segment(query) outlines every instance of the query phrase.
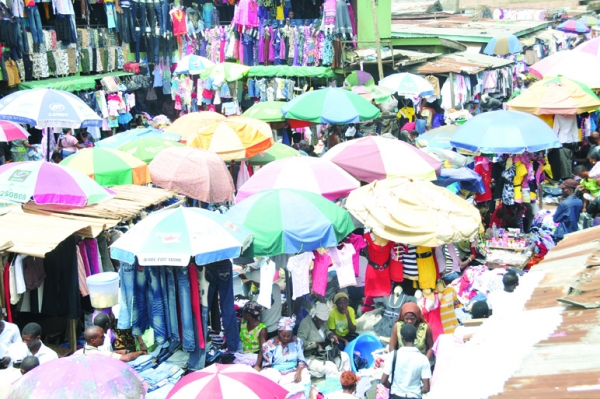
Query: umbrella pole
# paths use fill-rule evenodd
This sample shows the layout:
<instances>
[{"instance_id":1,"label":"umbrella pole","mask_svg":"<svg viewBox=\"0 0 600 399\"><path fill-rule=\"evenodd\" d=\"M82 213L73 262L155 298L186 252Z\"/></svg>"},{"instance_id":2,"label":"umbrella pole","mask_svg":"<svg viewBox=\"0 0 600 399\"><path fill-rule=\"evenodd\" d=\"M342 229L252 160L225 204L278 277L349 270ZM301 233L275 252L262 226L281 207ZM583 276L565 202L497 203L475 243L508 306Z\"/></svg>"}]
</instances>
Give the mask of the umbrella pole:
<instances>
[{"instance_id":1,"label":"umbrella pole","mask_svg":"<svg viewBox=\"0 0 600 399\"><path fill-rule=\"evenodd\" d=\"M43 130L45 134L47 142L47 148L46 161L49 162L50 162L51 155L50 152L50 139L48 129L46 126Z\"/></svg>"},{"instance_id":2,"label":"umbrella pole","mask_svg":"<svg viewBox=\"0 0 600 399\"><path fill-rule=\"evenodd\" d=\"M286 300L288 308L288 316L291 317L293 313L292 294L292 288L290 284L290 280L291 281L289 272L286 267L286 269L284 269L286 285Z\"/></svg>"}]
</instances>

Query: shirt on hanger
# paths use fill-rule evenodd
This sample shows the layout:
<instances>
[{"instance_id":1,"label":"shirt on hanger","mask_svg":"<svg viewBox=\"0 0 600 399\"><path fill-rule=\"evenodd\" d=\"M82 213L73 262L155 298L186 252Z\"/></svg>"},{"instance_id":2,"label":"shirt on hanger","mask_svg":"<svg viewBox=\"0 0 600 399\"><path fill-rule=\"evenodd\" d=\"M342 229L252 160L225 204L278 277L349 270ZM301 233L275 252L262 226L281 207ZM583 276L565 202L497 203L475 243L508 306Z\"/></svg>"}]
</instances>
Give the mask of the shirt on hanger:
<instances>
[{"instance_id":1,"label":"shirt on hanger","mask_svg":"<svg viewBox=\"0 0 600 399\"><path fill-rule=\"evenodd\" d=\"M295 299L304 295L309 294L310 290L309 279L309 271L311 262L314 258L314 254L311 252L306 252L289 258L287 265L287 268L290 272L292 276L293 290L293 294L292 298Z\"/></svg>"}]
</instances>

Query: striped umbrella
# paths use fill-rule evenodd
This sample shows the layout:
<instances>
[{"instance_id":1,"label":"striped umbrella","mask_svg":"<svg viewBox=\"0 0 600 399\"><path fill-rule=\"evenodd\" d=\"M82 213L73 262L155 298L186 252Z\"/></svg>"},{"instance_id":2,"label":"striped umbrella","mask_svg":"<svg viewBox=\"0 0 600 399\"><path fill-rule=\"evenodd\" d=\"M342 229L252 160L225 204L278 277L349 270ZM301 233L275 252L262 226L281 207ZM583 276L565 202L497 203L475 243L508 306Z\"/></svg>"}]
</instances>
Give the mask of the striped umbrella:
<instances>
[{"instance_id":1,"label":"striped umbrella","mask_svg":"<svg viewBox=\"0 0 600 399\"><path fill-rule=\"evenodd\" d=\"M396 73L386 77L379 82L379 86L390 90L394 93L396 93L400 96L413 97L419 96L424 97L430 96L434 94L434 87L424 78L422 76L409 73Z\"/></svg>"},{"instance_id":2,"label":"striped umbrella","mask_svg":"<svg viewBox=\"0 0 600 399\"><path fill-rule=\"evenodd\" d=\"M530 74L539 78L559 76L564 76L586 85L591 89L600 89L600 74L597 73L600 69L600 58L588 53L581 51L565 50L553 54L537 62L530 67Z\"/></svg>"},{"instance_id":3,"label":"striped umbrella","mask_svg":"<svg viewBox=\"0 0 600 399\"><path fill-rule=\"evenodd\" d=\"M147 163L151 162L160 152L173 147L186 147L182 144L171 140L148 138L141 138L125 144L119 147L119 150L127 153Z\"/></svg>"},{"instance_id":4,"label":"striped umbrella","mask_svg":"<svg viewBox=\"0 0 600 399\"><path fill-rule=\"evenodd\" d=\"M484 54L493 55L503 55L514 54L518 53L522 51L522 46L519 40L515 35L509 34L502 34L492 38L488 43L484 49Z\"/></svg>"},{"instance_id":5,"label":"striped umbrella","mask_svg":"<svg viewBox=\"0 0 600 399\"><path fill-rule=\"evenodd\" d=\"M287 145L280 143L275 142L273 146L266 150L248 159L247 162L250 165L258 165L262 166L274 161L287 158L300 156L300 152Z\"/></svg>"},{"instance_id":6,"label":"striped umbrella","mask_svg":"<svg viewBox=\"0 0 600 399\"><path fill-rule=\"evenodd\" d=\"M575 20L569 20L562 23L555 28L559 30L566 32L581 33L588 33L589 31L589 27L585 24L579 21Z\"/></svg>"},{"instance_id":7,"label":"striped umbrella","mask_svg":"<svg viewBox=\"0 0 600 399\"><path fill-rule=\"evenodd\" d=\"M220 113L209 111L199 111L186 114L178 118L169 126L165 127L165 132L180 135L183 141L188 141L194 138L199 130L206 126L226 119L226 117Z\"/></svg>"},{"instance_id":8,"label":"striped umbrella","mask_svg":"<svg viewBox=\"0 0 600 399\"><path fill-rule=\"evenodd\" d=\"M0 121L0 142L9 142L15 140L26 140L30 135L23 127L15 123L6 121Z\"/></svg>"},{"instance_id":9,"label":"striped umbrella","mask_svg":"<svg viewBox=\"0 0 600 399\"><path fill-rule=\"evenodd\" d=\"M596 38L589 40L586 41L582 43L573 49L573 51L578 52L585 52L597 57L600 56L600 37L596 37Z\"/></svg>"},{"instance_id":10,"label":"striped umbrella","mask_svg":"<svg viewBox=\"0 0 600 399\"><path fill-rule=\"evenodd\" d=\"M121 146L132 141L144 138L148 138L168 140L178 142L181 140L181 135L167 133L157 129L151 128L138 128L115 134L114 135L101 140L95 143L95 147L117 149Z\"/></svg>"},{"instance_id":11,"label":"striped umbrella","mask_svg":"<svg viewBox=\"0 0 600 399\"><path fill-rule=\"evenodd\" d=\"M281 112L281 108L286 104L286 102L280 101L264 101L256 104L251 107L242 114L243 117L254 118L266 122L280 122L286 120Z\"/></svg>"},{"instance_id":12,"label":"striped umbrella","mask_svg":"<svg viewBox=\"0 0 600 399\"><path fill-rule=\"evenodd\" d=\"M118 150L98 148L88 148L80 151L64 159L60 164L66 166L74 168L79 170L92 178L102 186L110 186L132 184L142 185L150 182L151 180L147 164L131 155Z\"/></svg>"},{"instance_id":13,"label":"striped umbrella","mask_svg":"<svg viewBox=\"0 0 600 399\"><path fill-rule=\"evenodd\" d=\"M600 21L597 19L591 16L585 16L581 18L578 21L585 25L589 27L597 26L598 25Z\"/></svg>"}]
</instances>

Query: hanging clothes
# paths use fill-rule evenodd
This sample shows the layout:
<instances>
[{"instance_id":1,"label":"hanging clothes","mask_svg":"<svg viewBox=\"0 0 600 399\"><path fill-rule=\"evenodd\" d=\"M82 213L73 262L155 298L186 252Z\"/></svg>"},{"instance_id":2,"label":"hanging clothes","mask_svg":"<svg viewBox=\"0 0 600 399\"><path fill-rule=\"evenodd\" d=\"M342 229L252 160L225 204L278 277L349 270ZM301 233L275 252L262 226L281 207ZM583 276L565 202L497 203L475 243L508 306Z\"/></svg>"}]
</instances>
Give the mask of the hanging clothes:
<instances>
[{"instance_id":1,"label":"hanging clothes","mask_svg":"<svg viewBox=\"0 0 600 399\"><path fill-rule=\"evenodd\" d=\"M416 251L416 258L418 273L418 281L420 289L431 289L435 288L437 278L437 270L433 255L433 249L429 247L417 246Z\"/></svg>"}]
</instances>

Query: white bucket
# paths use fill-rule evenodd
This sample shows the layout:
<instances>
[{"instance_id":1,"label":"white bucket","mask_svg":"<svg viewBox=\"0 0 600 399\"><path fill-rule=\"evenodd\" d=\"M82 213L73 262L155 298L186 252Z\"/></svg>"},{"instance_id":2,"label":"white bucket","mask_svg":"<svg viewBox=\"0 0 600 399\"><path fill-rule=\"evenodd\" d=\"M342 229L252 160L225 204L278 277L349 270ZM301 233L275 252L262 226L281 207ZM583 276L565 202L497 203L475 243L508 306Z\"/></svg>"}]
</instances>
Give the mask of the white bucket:
<instances>
[{"instance_id":1,"label":"white bucket","mask_svg":"<svg viewBox=\"0 0 600 399\"><path fill-rule=\"evenodd\" d=\"M105 272L87 277L87 283L90 294L90 298L92 306L97 309L106 309L118 304L119 284L119 275L115 272Z\"/></svg>"}]
</instances>

